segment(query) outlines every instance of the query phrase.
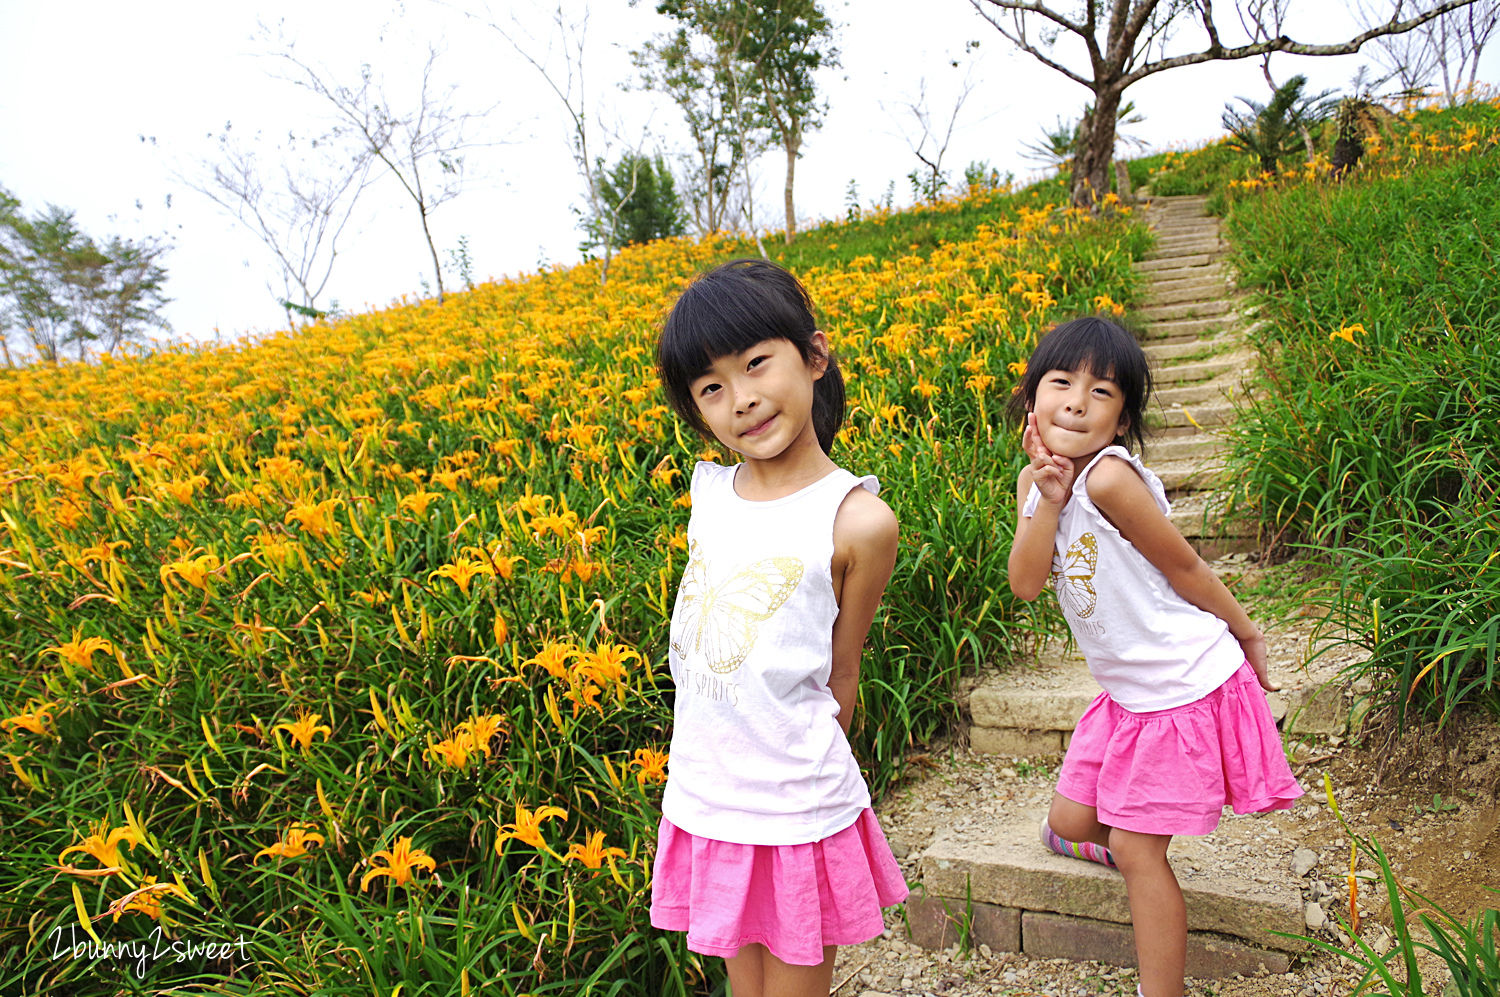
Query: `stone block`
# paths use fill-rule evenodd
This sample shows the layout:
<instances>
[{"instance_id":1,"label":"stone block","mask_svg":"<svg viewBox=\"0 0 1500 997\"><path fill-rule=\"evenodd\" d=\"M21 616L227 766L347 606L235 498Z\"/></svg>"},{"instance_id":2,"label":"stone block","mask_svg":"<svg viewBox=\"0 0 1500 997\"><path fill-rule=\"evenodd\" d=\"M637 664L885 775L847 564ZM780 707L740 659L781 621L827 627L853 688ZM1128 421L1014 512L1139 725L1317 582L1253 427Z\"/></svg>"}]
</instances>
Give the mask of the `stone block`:
<instances>
[{"instance_id":1,"label":"stone block","mask_svg":"<svg viewBox=\"0 0 1500 997\"><path fill-rule=\"evenodd\" d=\"M1021 951L1021 910L982 902L967 903L964 899L913 895L906 903L907 919L913 943L928 949L945 949L959 942L961 927L965 918L970 920L970 946L988 945L992 951Z\"/></svg>"},{"instance_id":2,"label":"stone block","mask_svg":"<svg viewBox=\"0 0 1500 997\"><path fill-rule=\"evenodd\" d=\"M1137 966L1133 931L1130 926L1083 918L1026 911L1021 918L1022 951L1033 958L1065 958L1071 960L1090 960L1118 966ZM1261 949L1209 932L1188 932L1186 975L1201 979L1215 979L1229 976L1287 972L1290 962L1286 953Z\"/></svg>"},{"instance_id":3,"label":"stone block","mask_svg":"<svg viewBox=\"0 0 1500 997\"><path fill-rule=\"evenodd\" d=\"M1286 733L1300 735L1342 735L1348 730L1349 704L1339 683L1329 683L1324 685L1288 690L1286 718L1284 729Z\"/></svg>"},{"instance_id":4,"label":"stone block","mask_svg":"<svg viewBox=\"0 0 1500 997\"><path fill-rule=\"evenodd\" d=\"M969 733L971 750L980 753L1022 757L1061 757L1064 752L1063 735L1061 731L1032 731L1010 728L971 727Z\"/></svg>"},{"instance_id":5,"label":"stone block","mask_svg":"<svg viewBox=\"0 0 1500 997\"><path fill-rule=\"evenodd\" d=\"M970 695L969 703L973 724L978 727L1001 728L1015 728L1044 731L1072 730L1098 691L1098 687L1088 672L1086 666L1080 666L1076 679L1059 688L1047 689L1019 689L997 682L979 686Z\"/></svg>"},{"instance_id":6,"label":"stone block","mask_svg":"<svg viewBox=\"0 0 1500 997\"><path fill-rule=\"evenodd\" d=\"M1046 808L1003 816L985 828L984 843L956 830L940 836L928 844L920 863L920 878L929 896L972 898L977 902L1128 924L1131 916L1122 876L1097 864L1054 855L1037 841L1037 828ZM1302 894L1295 881L1283 874L1290 856L1266 855L1266 869L1283 871L1282 877L1262 884L1238 872L1221 871L1224 864L1213 843L1185 836L1172 842L1173 862L1185 871L1180 875L1190 928L1241 938L1253 945L1291 951L1305 950L1307 943L1270 934L1273 930L1297 934L1304 931Z\"/></svg>"}]
</instances>

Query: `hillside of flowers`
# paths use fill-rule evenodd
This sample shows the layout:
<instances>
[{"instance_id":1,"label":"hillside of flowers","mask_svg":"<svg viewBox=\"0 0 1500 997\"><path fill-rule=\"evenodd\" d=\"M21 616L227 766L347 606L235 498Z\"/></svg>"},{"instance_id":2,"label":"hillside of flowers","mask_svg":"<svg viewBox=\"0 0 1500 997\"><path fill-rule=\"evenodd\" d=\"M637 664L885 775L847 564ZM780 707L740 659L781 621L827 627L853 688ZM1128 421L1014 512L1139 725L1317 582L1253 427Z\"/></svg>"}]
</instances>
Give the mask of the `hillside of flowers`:
<instances>
[{"instance_id":1,"label":"hillside of flowers","mask_svg":"<svg viewBox=\"0 0 1500 997\"><path fill-rule=\"evenodd\" d=\"M649 871L671 731L665 632L685 554L686 482L695 460L731 457L675 423L656 383L652 353L661 315L686 280L745 246L717 238L663 241L621 252L602 287L596 263L556 269L225 347L180 348L95 363L0 372L0 897L0 992L44 994L152 993L194 981L215 993L691 993L713 969L648 924ZM795 246L804 278L847 373L851 411L834 456L880 478L902 525L902 556L867 651L855 745L877 791L901 775L904 758L955 719L958 675L1022 642L1035 624L1013 607L1002 577L1020 449L1002 411L1037 333L1063 316L1117 308L1132 292L1131 262L1148 238L1124 210L1095 219L1026 195L989 191L927 209L824 226Z\"/></svg>"}]
</instances>

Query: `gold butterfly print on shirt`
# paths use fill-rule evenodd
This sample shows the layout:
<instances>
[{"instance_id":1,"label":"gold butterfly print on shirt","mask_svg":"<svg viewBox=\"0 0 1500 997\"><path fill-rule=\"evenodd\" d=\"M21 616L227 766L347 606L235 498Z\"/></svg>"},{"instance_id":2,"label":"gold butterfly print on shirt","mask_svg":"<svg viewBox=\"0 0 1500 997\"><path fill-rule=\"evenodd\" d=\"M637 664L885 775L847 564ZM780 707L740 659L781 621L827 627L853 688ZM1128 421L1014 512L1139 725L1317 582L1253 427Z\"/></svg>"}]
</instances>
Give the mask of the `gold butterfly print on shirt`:
<instances>
[{"instance_id":1,"label":"gold butterfly print on shirt","mask_svg":"<svg viewBox=\"0 0 1500 997\"><path fill-rule=\"evenodd\" d=\"M1089 618L1096 607L1097 596L1092 581L1097 569L1098 557L1097 539L1093 533L1084 533L1072 544L1061 557L1054 555L1051 580L1060 602L1066 611L1079 618Z\"/></svg>"},{"instance_id":2,"label":"gold butterfly print on shirt","mask_svg":"<svg viewBox=\"0 0 1500 997\"><path fill-rule=\"evenodd\" d=\"M786 602L799 583L805 566L798 558L776 557L761 559L735 571L717 586L710 587L697 541L690 544L690 560L682 581L671 633L671 646L679 655L700 654L710 670L722 674L737 670L754 647L760 624L771 617Z\"/></svg>"}]
</instances>

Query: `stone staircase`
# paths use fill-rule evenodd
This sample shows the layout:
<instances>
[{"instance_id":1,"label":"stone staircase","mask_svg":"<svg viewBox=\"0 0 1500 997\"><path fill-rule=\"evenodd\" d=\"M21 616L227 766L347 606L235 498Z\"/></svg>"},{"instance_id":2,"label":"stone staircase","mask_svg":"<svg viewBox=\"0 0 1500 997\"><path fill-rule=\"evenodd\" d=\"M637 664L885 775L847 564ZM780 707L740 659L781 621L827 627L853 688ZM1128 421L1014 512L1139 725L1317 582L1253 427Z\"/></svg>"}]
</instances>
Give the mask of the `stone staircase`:
<instances>
[{"instance_id":1,"label":"stone staircase","mask_svg":"<svg viewBox=\"0 0 1500 997\"><path fill-rule=\"evenodd\" d=\"M1223 574L1246 566L1238 555L1255 548L1253 534L1224 516L1224 427L1253 358L1241 339L1241 316L1222 260L1227 248L1201 197L1154 198L1145 215L1158 236L1155 249L1136 266L1149 280L1144 306L1134 312L1157 381L1145 456L1168 490L1178 528ZM960 807L921 849L919 883L907 908L914 941L933 948L951 944L961 926L973 944L1039 956L1135 964L1124 882L1115 871L1049 853L1036 837L1050 792L995 811L967 813ZM1177 838L1171 852L1186 898L1190 931L1188 973L1201 978L1260 971L1283 972L1305 943L1272 932L1304 933L1304 897L1289 869L1296 840L1296 817L1277 814L1226 818L1219 831L1205 838ZM1059 643L1044 646L1031 667L1016 667L983 682L971 694L970 762L975 765L1054 764L1066 749L1074 724L1099 690L1081 657ZM1285 638L1273 647L1272 672L1289 687L1272 697L1273 712L1301 737L1341 732L1348 706L1326 675L1308 674L1306 642Z\"/></svg>"}]
</instances>

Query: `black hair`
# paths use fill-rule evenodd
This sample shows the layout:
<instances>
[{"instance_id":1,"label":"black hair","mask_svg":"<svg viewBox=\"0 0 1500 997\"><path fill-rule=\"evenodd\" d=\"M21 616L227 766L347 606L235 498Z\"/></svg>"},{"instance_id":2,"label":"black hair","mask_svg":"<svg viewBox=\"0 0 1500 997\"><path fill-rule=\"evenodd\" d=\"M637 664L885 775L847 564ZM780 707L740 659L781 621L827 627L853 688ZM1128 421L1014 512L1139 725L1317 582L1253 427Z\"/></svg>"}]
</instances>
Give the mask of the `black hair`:
<instances>
[{"instance_id":1,"label":"black hair","mask_svg":"<svg viewBox=\"0 0 1500 997\"><path fill-rule=\"evenodd\" d=\"M1021 385L1010 400L1009 411L1021 423L1034 407L1037 391L1045 374L1052 370L1086 370L1095 376L1109 379L1119 386L1123 395L1122 415L1128 419L1127 428L1115 442L1144 455L1145 410L1152 392L1152 376L1148 359L1135 336L1117 324L1101 317L1083 317L1056 326L1043 337L1029 359Z\"/></svg>"},{"instance_id":2,"label":"black hair","mask_svg":"<svg viewBox=\"0 0 1500 997\"><path fill-rule=\"evenodd\" d=\"M699 275L685 288L672 307L663 326L657 349L657 365L669 404L699 435L713 439L691 393L691 386L719 357L744 351L767 339L786 339L796 347L804 363L826 362L822 376L813 384L812 420L821 449L828 454L845 417L845 391L842 375L831 352L823 353L811 340L818 330L810 297L801 283L789 271L765 259L736 259Z\"/></svg>"}]
</instances>

